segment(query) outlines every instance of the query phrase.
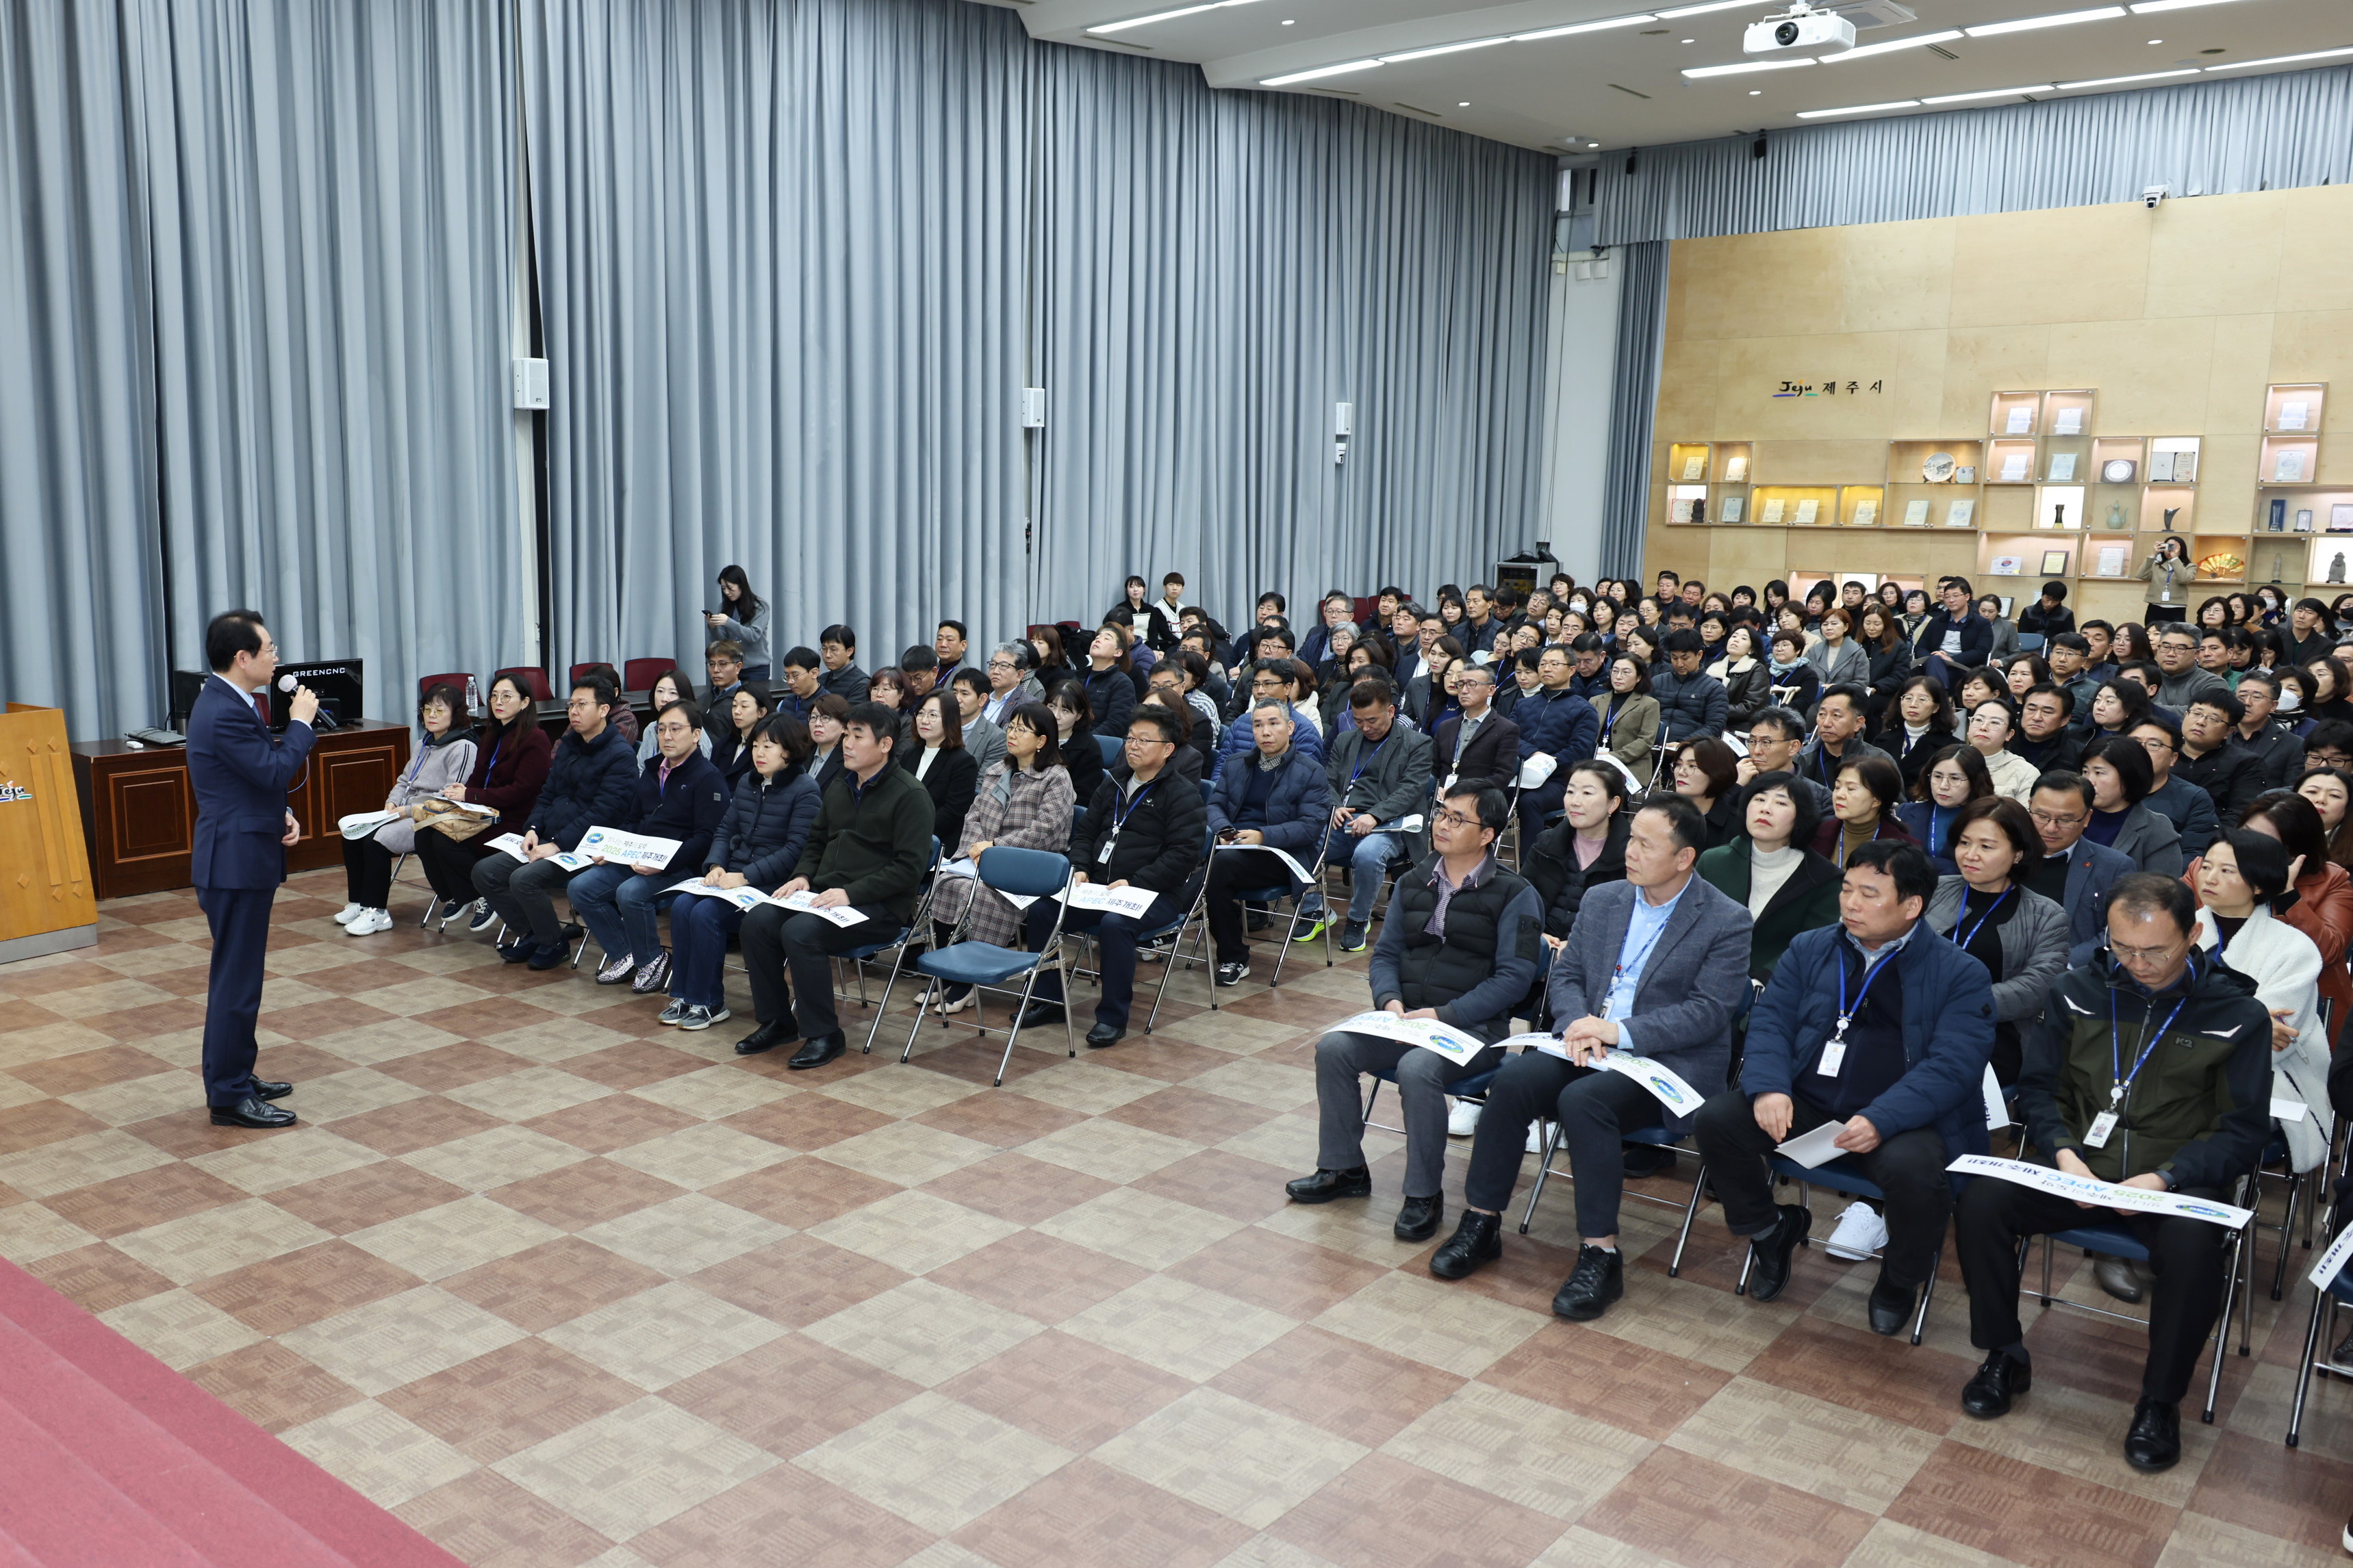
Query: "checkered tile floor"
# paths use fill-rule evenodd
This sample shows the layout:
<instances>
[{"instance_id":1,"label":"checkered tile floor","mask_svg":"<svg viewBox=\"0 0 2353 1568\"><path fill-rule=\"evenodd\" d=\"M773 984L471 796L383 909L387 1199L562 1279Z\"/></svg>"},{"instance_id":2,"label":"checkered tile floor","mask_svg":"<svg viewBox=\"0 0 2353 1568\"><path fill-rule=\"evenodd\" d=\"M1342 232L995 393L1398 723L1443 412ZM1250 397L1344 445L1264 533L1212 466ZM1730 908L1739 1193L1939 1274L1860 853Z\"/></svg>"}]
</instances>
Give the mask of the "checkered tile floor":
<instances>
[{"instance_id":1,"label":"checkered tile floor","mask_svg":"<svg viewBox=\"0 0 2353 1568\"><path fill-rule=\"evenodd\" d=\"M929 1026L908 1068L889 1019L876 1050L806 1075L729 1050L749 1020L690 1037L657 1026L657 1004L564 971L540 976L498 963L484 940L400 928L354 942L332 923L341 881L314 873L280 895L264 1022L264 1071L296 1080L300 1130L269 1135L211 1128L195 1074L208 945L190 894L109 904L97 950L0 969L0 1251L464 1558L476 1564L1101 1565L1779 1564L2328 1564L2353 1495L2353 1395L2321 1384L2300 1453L2281 1445L2307 1296L2257 1306L2253 1358L2230 1358L2218 1424L2189 1426L2180 1467L2142 1478L2116 1454L2142 1351L2138 1331L2058 1311L2031 1316L2037 1386L2009 1420L1971 1423L1955 1403L1971 1367L1964 1304L1950 1272L1920 1349L1864 1331L1865 1275L1810 1250L1784 1300L1764 1307L1733 1297L1738 1251L1708 1211L1680 1280L1666 1278L1672 1213L1630 1205L1628 1299L1596 1326L1567 1326L1546 1310L1575 1246L1567 1194L1553 1194L1500 1266L1448 1287L1390 1235L1401 1155L1383 1141L1373 1203L1289 1207L1281 1184L1314 1164L1312 1045L1319 1025L1364 1005L1361 956L1327 973L1317 956L1208 1012L1202 973L1179 974L1158 1032L1101 1053L1021 1049L1005 1089L987 1087L1000 1045Z\"/></svg>"}]
</instances>

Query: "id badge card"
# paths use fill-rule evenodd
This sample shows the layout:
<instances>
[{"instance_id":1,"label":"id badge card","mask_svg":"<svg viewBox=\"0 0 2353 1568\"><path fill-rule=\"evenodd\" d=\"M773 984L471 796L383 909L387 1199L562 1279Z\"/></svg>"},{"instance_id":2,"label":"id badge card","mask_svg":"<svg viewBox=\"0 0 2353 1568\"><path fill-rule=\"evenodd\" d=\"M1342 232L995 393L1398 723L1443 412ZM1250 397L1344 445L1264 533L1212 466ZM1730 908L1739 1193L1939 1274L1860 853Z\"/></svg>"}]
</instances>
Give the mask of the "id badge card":
<instances>
[{"instance_id":1,"label":"id badge card","mask_svg":"<svg viewBox=\"0 0 2353 1568\"><path fill-rule=\"evenodd\" d=\"M2093 1120L2083 1140L2087 1146L2096 1149L2104 1148L2117 1125L2120 1117L2115 1110L2098 1113Z\"/></svg>"},{"instance_id":2,"label":"id badge card","mask_svg":"<svg viewBox=\"0 0 2353 1568\"><path fill-rule=\"evenodd\" d=\"M1842 1036L1835 1036L1825 1044L1817 1070L1820 1076L1837 1077L1841 1069L1846 1046Z\"/></svg>"},{"instance_id":3,"label":"id badge card","mask_svg":"<svg viewBox=\"0 0 2353 1568\"><path fill-rule=\"evenodd\" d=\"M1097 864L1107 865L1111 862L1115 844L1115 835L1112 837L1106 838L1100 848L1097 857Z\"/></svg>"}]
</instances>

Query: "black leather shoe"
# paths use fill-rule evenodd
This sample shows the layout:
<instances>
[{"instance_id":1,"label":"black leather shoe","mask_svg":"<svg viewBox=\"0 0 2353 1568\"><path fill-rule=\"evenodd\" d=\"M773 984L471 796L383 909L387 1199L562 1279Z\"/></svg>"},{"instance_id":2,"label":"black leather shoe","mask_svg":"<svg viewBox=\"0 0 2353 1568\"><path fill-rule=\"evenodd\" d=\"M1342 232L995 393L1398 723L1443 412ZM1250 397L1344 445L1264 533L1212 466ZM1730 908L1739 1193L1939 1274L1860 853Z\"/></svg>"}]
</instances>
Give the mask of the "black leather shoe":
<instances>
[{"instance_id":1,"label":"black leather shoe","mask_svg":"<svg viewBox=\"0 0 2353 1568\"><path fill-rule=\"evenodd\" d=\"M1628 1144L1623 1147L1622 1159L1625 1177L1630 1180L1651 1177L1672 1169L1675 1163L1675 1156L1672 1151L1642 1144Z\"/></svg>"},{"instance_id":2,"label":"black leather shoe","mask_svg":"<svg viewBox=\"0 0 2353 1568\"><path fill-rule=\"evenodd\" d=\"M1980 1419L1994 1419L2008 1414L2015 1398L2030 1391L2031 1384L2031 1362L2013 1357L2004 1351L1992 1351L1962 1392L1961 1405L1966 1414Z\"/></svg>"},{"instance_id":3,"label":"black leather shoe","mask_svg":"<svg viewBox=\"0 0 2353 1568\"><path fill-rule=\"evenodd\" d=\"M214 1106L210 1108L211 1122L216 1125L263 1129L276 1129L294 1125L298 1119L293 1112L269 1104L257 1097L249 1096L230 1106Z\"/></svg>"},{"instance_id":4,"label":"black leather shoe","mask_svg":"<svg viewBox=\"0 0 2353 1568\"><path fill-rule=\"evenodd\" d=\"M759 1054L798 1039L797 1030L787 1016L759 1026L754 1031L735 1044L735 1054L745 1056Z\"/></svg>"},{"instance_id":5,"label":"black leather shoe","mask_svg":"<svg viewBox=\"0 0 2353 1568\"><path fill-rule=\"evenodd\" d=\"M1442 1218L1443 1209L1442 1194L1420 1198L1406 1197L1392 1228L1397 1239L1409 1242L1425 1241L1436 1234Z\"/></svg>"},{"instance_id":6,"label":"black leather shoe","mask_svg":"<svg viewBox=\"0 0 2353 1568\"><path fill-rule=\"evenodd\" d=\"M1599 1318L1612 1302L1623 1298L1623 1255L1620 1251L1587 1245L1580 1247L1577 1265L1552 1301L1553 1314L1570 1321L1586 1321Z\"/></svg>"},{"instance_id":7,"label":"black leather shoe","mask_svg":"<svg viewBox=\"0 0 2353 1568\"><path fill-rule=\"evenodd\" d=\"M2127 1260L2111 1256L2100 1255L2094 1258L2094 1278L2101 1289L2113 1298L2129 1304L2137 1304L2143 1300L2145 1293L2138 1273Z\"/></svg>"},{"instance_id":8,"label":"black leather shoe","mask_svg":"<svg viewBox=\"0 0 2353 1568\"><path fill-rule=\"evenodd\" d=\"M1777 1298L1788 1282L1794 1249L1805 1240L1810 1229L1810 1211L1802 1205L1781 1205L1780 1216L1774 1229L1751 1239L1754 1264L1749 1276L1748 1295L1757 1301L1769 1301Z\"/></svg>"},{"instance_id":9,"label":"black leather shoe","mask_svg":"<svg viewBox=\"0 0 2353 1568\"><path fill-rule=\"evenodd\" d=\"M798 1070L818 1068L841 1057L846 1049L846 1037L843 1032L836 1031L807 1041L787 1062L788 1068Z\"/></svg>"},{"instance_id":10,"label":"black leather shoe","mask_svg":"<svg viewBox=\"0 0 2353 1568\"><path fill-rule=\"evenodd\" d=\"M256 1079L254 1087L254 1096L264 1100L275 1100L284 1098L291 1093L293 1086L290 1082Z\"/></svg>"},{"instance_id":11,"label":"black leather shoe","mask_svg":"<svg viewBox=\"0 0 2353 1568\"><path fill-rule=\"evenodd\" d=\"M1319 1204L1341 1198L1369 1197L1371 1187L1368 1168L1360 1166L1351 1170L1342 1171L1319 1169L1311 1175L1295 1179L1286 1184L1286 1192L1293 1203Z\"/></svg>"},{"instance_id":12,"label":"black leather shoe","mask_svg":"<svg viewBox=\"0 0 2353 1568\"><path fill-rule=\"evenodd\" d=\"M503 963L512 964L527 963L535 950L534 945L526 939L513 942L501 944L496 950Z\"/></svg>"},{"instance_id":13,"label":"black leather shoe","mask_svg":"<svg viewBox=\"0 0 2353 1568\"><path fill-rule=\"evenodd\" d=\"M1124 1027L1098 1022L1084 1037L1084 1043L1088 1047L1097 1049L1107 1047L1124 1038L1125 1031Z\"/></svg>"},{"instance_id":14,"label":"black leather shoe","mask_svg":"<svg viewBox=\"0 0 2353 1568\"><path fill-rule=\"evenodd\" d=\"M2171 1468L2180 1458L2179 1406L2144 1397L2136 1405L2133 1420L2125 1441L2124 1451L2128 1465L2142 1471L2160 1471Z\"/></svg>"},{"instance_id":15,"label":"black leather shoe","mask_svg":"<svg viewBox=\"0 0 2353 1568\"><path fill-rule=\"evenodd\" d=\"M1033 1002L1019 1015L1019 1027L1027 1029L1061 1023L1066 1016L1064 1006L1059 1003Z\"/></svg>"},{"instance_id":16,"label":"black leather shoe","mask_svg":"<svg viewBox=\"0 0 2353 1568\"><path fill-rule=\"evenodd\" d=\"M1484 1264L1501 1257L1500 1232L1501 1215L1466 1209L1454 1234L1431 1256L1430 1272L1441 1279L1457 1279L1466 1277Z\"/></svg>"},{"instance_id":17,"label":"black leather shoe","mask_svg":"<svg viewBox=\"0 0 2353 1568\"><path fill-rule=\"evenodd\" d=\"M1883 1278L1875 1283L1868 1298L1869 1326L1874 1333L1891 1337L1905 1332L1916 1305L1917 1289L1892 1285Z\"/></svg>"}]
</instances>

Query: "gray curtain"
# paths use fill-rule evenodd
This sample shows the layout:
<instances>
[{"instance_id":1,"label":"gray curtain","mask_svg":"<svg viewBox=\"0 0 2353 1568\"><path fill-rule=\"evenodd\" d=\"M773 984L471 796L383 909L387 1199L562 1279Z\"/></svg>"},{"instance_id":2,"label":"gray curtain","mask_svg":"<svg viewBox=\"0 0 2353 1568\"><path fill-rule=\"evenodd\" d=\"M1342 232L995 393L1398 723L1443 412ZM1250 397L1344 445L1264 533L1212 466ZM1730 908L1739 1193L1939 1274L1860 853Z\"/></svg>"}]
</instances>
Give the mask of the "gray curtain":
<instances>
[{"instance_id":1,"label":"gray curtain","mask_svg":"<svg viewBox=\"0 0 2353 1568\"><path fill-rule=\"evenodd\" d=\"M149 186L162 454L160 502L171 591L170 653L176 667L196 667L208 615L238 605L262 611L288 659L365 658L374 715L405 716L418 675L517 662L529 600L516 510L508 363L514 221L511 26L500 0L123 0L132 114Z\"/></svg>"},{"instance_id":2,"label":"gray curtain","mask_svg":"<svg viewBox=\"0 0 2353 1568\"><path fill-rule=\"evenodd\" d=\"M1902 114L1773 132L1767 158L1754 158L1749 136L1641 149L1632 174L1615 153L1602 160L1598 188L1599 243L1609 244L2134 201L2149 185L2166 184L2179 196L2342 183L2353 176L2353 66L2266 76L2213 78L2143 89L1949 112Z\"/></svg>"},{"instance_id":3,"label":"gray curtain","mask_svg":"<svg viewBox=\"0 0 2353 1568\"><path fill-rule=\"evenodd\" d=\"M715 606L717 570L736 562L776 608L776 654L843 619L860 633L861 663L887 663L944 615L998 631L1020 618L1023 453L1015 402L1023 381L1021 294L1028 86L1018 20L990 7L922 0L529 0L522 6L532 196L552 386L550 451L556 662L672 655L701 669L699 612Z\"/></svg>"},{"instance_id":4,"label":"gray curtain","mask_svg":"<svg viewBox=\"0 0 2353 1568\"><path fill-rule=\"evenodd\" d=\"M1039 252L1032 305L1050 414L1043 435L1037 581L1039 607L1091 617L1113 603L1124 574L1183 571L1194 598L1237 626L1261 589L1284 590L1302 625L1324 589L1476 580L1531 540L1540 479L1541 370L1554 188L1552 159L1332 100L1208 89L1196 68L1057 46L1039 46ZM1335 404L1355 405L1345 464L1333 463Z\"/></svg>"},{"instance_id":5,"label":"gray curtain","mask_svg":"<svg viewBox=\"0 0 2353 1568\"><path fill-rule=\"evenodd\" d=\"M155 526L155 411L148 353L152 314L135 161L126 141L121 66L123 40L111 5L9 3L0 5L0 582L6 584L7 613L0 617L0 699L66 708L70 734L88 738L163 721L166 711L162 577Z\"/></svg>"},{"instance_id":6,"label":"gray curtain","mask_svg":"<svg viewBox=\"0 0 2353 1568\"><path fill-rule=\"evenodd\" d=\"M1605 470L1600 567L1602 574L1625 578L1641 571L1649 500L1654 412L1662 355L1668 277L1669 244L1653 240L1618 246L1613 251L1622 268L1612 380L1611 409Z\"/></svg>"}]
</instances>

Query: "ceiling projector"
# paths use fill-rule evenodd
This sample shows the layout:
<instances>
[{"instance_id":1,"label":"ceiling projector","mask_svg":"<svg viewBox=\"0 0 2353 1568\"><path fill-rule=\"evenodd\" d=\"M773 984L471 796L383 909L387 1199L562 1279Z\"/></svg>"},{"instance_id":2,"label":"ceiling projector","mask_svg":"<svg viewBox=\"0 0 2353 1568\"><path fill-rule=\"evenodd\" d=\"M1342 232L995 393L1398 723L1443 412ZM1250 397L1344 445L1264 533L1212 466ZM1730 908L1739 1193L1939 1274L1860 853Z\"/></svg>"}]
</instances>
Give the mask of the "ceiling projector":
<instances>
[{"instance_id":1,"label":"ceiling projector","mask_svg":"<svg viewBox=\"0 0 2353 1568\"><path fill-rule=\"evenodd\" d=\"M1744 33L1744 52L1760 54L1792 48L1852 47L1856 41L1856 28L1850 20L1824 7L1818 7L1804 0L1794 0L1788 12L1767 17L1748 26Z\"/></svg>"}]
</instances>

